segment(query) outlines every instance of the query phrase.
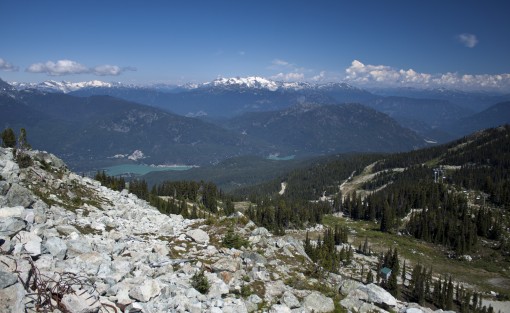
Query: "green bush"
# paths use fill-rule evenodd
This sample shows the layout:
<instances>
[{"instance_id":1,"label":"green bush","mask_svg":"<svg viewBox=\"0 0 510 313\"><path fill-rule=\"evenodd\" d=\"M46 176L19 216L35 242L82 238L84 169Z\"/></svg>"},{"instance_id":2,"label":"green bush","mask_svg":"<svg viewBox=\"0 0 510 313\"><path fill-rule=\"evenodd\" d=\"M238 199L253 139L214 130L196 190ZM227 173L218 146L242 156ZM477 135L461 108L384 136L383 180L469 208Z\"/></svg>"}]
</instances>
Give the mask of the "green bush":
<instances>
[{"instance_id":1,"label":"green bush","mask_svg":"<svg viewBox=\"0 0 510 313\"><path fill-rule=\"evenodd\" d=\"M209 291L210 285L203 271L201 271L194 274L191 279L191 283L192 287L196 289L198 291L203 294L205 294Z\"/></svg>"},{"instance_id":2,"label":"green bush","mask_svg":"<svg viewBox=\"0 0 510 313\"><path fill-rule=\"evenodd\" d=\"M239 249L243 246L247 247L249 246L249 242L248 241L237 234L235 234L232 228L230 228L224 238L222 242L224 247L231 248Z\"/></svg>"},{"instance_id":3,"label":"green bush","mask_svg":"<svg viewBox=\"0 0 510 313\"><path fill-rule=\"evenodd\" d=\"M20 168L26 168L32 165L33 163L33 161L29 155L22 153L18 152L16 156L16 160Z\"/></svg>"}]
</instances>

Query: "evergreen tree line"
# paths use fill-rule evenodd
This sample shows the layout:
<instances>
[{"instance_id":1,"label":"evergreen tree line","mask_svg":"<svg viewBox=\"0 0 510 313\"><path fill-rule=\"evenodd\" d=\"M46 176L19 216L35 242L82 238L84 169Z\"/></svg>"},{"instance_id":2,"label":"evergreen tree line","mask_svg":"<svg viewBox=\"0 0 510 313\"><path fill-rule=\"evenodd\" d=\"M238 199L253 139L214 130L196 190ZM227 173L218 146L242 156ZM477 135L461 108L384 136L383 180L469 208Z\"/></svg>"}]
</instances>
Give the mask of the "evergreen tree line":
<instances>
[{"instance_id":1,"label":"evergreen tree line","mask_svg":"<svg viewBox=\"0 0 510 313\"><path fill-rule=\"evenodd\" d=\"M440 164L460 166L460 170L449 171L448 176L449 182L467 189L481 190L490 195L487 200L510 209L510 124L500 127L486 130L482 132L456 141L452 143L431 148L389 155L374 166L373 170L377 172L394 168L407 168L419 164L423 164L431 160L438 159ZM382 175L386 180L377 181L378 186L388 182L388 176Z\"/></svg>"},{"instance_id":2,"label":"evergreen tree line","mask_svg":"<svg viewBox=\"0 0 510 313\"><path fill-rule=\"evenodd\" d=\"M126 188L126 183L123 177L115 178L117 177L107 175L104 170L100 172L98 171L94 177L94 179L98 181L104 186L114 190L121 191Z\"/></svg>"},{"instance_id":3,"label":"evergreen tree line","mask_svg":"<svg viewBox=\"0 0 510 313\"><path fill-rule=\"evenodd\" d=\"M346 248L344 245L340 251L337 250L337 246L348 242L348 229L337 226L334 229L328 228L324 231L323 235L319 237L315 243L312 243L307 232L304 243L304 250L311 260L318 264L323 269L330 272L338 273L339 269L342 264L350 264L353 257L353 250L350 245Z\"/></svg>"},{"instance_id":4,"label":"evergreen tree line","mask_svg":"<svg viewBox=\"0 0 510 313\"><path fill-rule=\"evenodd\" d=\"M368 165L382 158L383 154L346 154L324 158L316 161L316 163L310 166L290 171L289 173L270 182L251 187L239 189L235 193L235 195L248 199L253 202L257 202L257 198L265 197L277 194L281 186L281 182L287 182L287 187L283 197L290 201L310 200L319 199L325 191L328 194L335 194L338 190L338 186L354 172L359 173Z\"/></svg>"},{"instance_id":5,"label":"evergreen tree line","mask_svg":"<svg viewBox=\"0 0 510 313\"><path fill-rule=\"evenodd\" d=\"M167 214L180 214L187 218L195 218L204 217L210 213L218 213L218 206L222 202L222 214L229 215L235 212L232 198L222 193L220 189L214 184L209 182L179 181L166 181L160 184L153 186L150 191L146 180L134 179L128 183L121 177L118 178L107 175L103 170L95 175L95 179L105 186L115 190L123 190L129 185L129 192L134 194L139 198L147 201L161 212ZM188 208L187 202L199 204Z\"/></svg>"},{"instance_id":6,"label":"evergreen tree line","mask_svg":"<svg viewBox=\"0 0 510 313\"><path fill-rule=\"evenodd\" d=\"M437 307L444 310L454 310L463 313L493 313L494 310L492 306L487 307L482 305L482 298L480 293L466 289L458 283L455 286L452 281L452 277L440 277L434 280L432 277L432 268L427 269L422 264L417 264L413 267L410 281L406 289L411 300L416 302L422 305L426 302L433 304Z\"/></svg>"},{"instance_id":7,"label":"evergreen tree line","mask_svg":"<svg viewBox=\"0 0 510 313\"><path fill-rule=\"evenodd\" d=\"M262 199L257 199L256 205L249 207L246 212L247 216L255 223L266 228L276 234L283 234L285 229L294 228L302 228L308 226L314 225L321 222L324 215L333 213L333 209L329 202L291 201L280 196L275 199L266 198Z\"/></svg>"},{"instance_id":8,"label":"evergreen tree line","mask_svg":"<svg viewBox=\"0 0 510 313\"><path fill-rule=\"evenodd\" d=\"M456 192L444 184L433 182L432 170L426 166L415 166L407 169L403 172L393 176L394 182L383 189L370 194L364 199L354 193L346 196L342 204L342 209L344 213L354 219L367 220L380 222L380 231L391 232L401 230L400 220L410 213L412 209L422 209L412 214L404 230L409 234L419 239L449 247L461 254L468 252L475 246L478 240L476 236L483 236L492 239L499 239L502 230L501 219L492 212L485 210L473 212L468 208L466 196ZM472 217L474 213L476 217Z\"/></svg>"}]
</instances>

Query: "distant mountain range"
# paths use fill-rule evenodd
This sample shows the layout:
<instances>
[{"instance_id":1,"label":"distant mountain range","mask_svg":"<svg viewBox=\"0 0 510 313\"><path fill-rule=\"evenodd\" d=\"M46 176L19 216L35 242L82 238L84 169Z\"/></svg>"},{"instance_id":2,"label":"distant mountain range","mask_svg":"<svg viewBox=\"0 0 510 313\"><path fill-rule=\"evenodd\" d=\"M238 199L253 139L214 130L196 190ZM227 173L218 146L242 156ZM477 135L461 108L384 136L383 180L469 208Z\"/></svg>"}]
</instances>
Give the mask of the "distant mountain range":
<instances>
[{"instance_id":1,"label":"distant mountain range","mask_svg":"<svg viewBox=\"0 0 510 313\"><path fill-rule=\"evenodd\" d=\"M294 154L325 154L324 155L343 152L383 152L411 150L425 145L425 141L414 132L401 126L394 120L382 113L359 104L319 105L304 104L278 111L248 113L228 120L225 124L227 128L243 134L249 138L254 138L268 142L277 147L287 147L287 153Z\"/></svg>"},{"instance_id":2,"label":"distant mountain range","mask_svg":"<svg viewBox=\"0 0 510 313\"><path fill-rule=\"evenodd\" d=\"M400 151L412 149L423 145L424 141L415 133L402 127L386 115L361 105L331 105L303 104L280 110L254 113L233 117L220 125L178 115L153 107L108 96L77 97L71 94L42 92L33 89L17 90L4 83L0 87L4 90L0 95L0 124L2 128L11 127L17 130L22 127L27 129L30 140L36 148L54 151L62 157L75 169L96 167L125 162L127 156L139 149L143 154L142 162L150 164L213 164L231 157L246 155L268 156L272 154L304 156L353 151ZM272 92L264 88L260 94Z\"/></svg>"},{"instance_id":3,"label":"distant mountain range","mask_svg":"<svg viewBox=\"0 0 510 313\"><path fill-rule=\"evenodd\" d=\"M510 121L507 104L479 105L485 108L473 110L457 103L460 94L467 98L469 93L442 91L443 98L408 97L413 93L420 94L417 90L400 91L398 96L380 95L342 83L317 84L277 82L259 77L225 78L202 84L138 86L96 81L79 83L71 83L50 81L39 84L9 84L0 80L0 127L26 128L35 147L56 152L75 169L101 166L123 162L124 158L137 150L142 151L145 158L141 162L159 164L214 164L231 157L247 155L267 156L271 154L309 156L343 152L388 152L409 150L437 142L445 142L481 128L493 127ZM473 92L477 102L504 99L505 95L488 95L484 98ZM434 95L433 91L420 91L422 95ZM458 95L449 97L445 94Z\"/></svg>"},{"instance_id":4,"label":"distant mountain range","mask_svg":"<svg viewBox=\"0 0 510 313\"><path fill-rule=\"evenodd\" d=\"M77 83L48 81L38 84L12 83L18 90L27 89L34 89L46 92L68 93L75 96L87 97L97 95L107 95L160 108L169 112L190 117L197 117L210 119L229 118L251 112L279 111L300 104L317 104L326 105L346 103L360 103L391 116L403 126L410 128L431 141L444 142L456 138L460 132L452 131L452 125L473 114L481 112L495 104L510 100L510 94L501 94L485 92L473 92L445 89L426 89L408 88L376 89L366 90L343 83L312 84L305 82L285 82L275 81L260 77L220 78L213 81L199 84L191 83L180 85L157 84L141 86L95 81Z\"/></svg>"}]
</instances>

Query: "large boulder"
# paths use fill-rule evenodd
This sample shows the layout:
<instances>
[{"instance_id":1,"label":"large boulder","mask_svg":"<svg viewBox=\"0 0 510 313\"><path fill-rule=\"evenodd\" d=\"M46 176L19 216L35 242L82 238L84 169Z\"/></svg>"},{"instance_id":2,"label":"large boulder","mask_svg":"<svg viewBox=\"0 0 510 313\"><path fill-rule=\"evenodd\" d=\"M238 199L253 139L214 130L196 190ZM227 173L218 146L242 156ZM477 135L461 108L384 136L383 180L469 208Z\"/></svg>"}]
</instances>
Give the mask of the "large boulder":
<instances>
[{"instance_id":1,"label":"large boulder","mask_svg":"<svg viewBox=\"0 0 510 313\"><path fill-rule=\"evenodd\" d=\"M265 257L258 253L250 251L247 251L242 253L241 257L244 261L245 263L262 264L267 264L267 260Z\"/></svg>"},{"instance_id":2,"label":"large boulder","mask_svg":"<svg viewBox=\"0 0 510 313\"><path fill-rule=\"evenodd\" d=\"M318 292L312 292L311 294L304 298L303 305L304 308L317 313L326 312L330 312L334 310L334 303L332 299L325 296Z\"/></svg>"},{"instance_id":3,"label":"large boulder","mask_svg":"<svg viewBox=\"0 0 510 313\"><path fill-rule=\"evenodd\" d=\"M0 208L0 219L4 219L10 217L16 217L20 218L22 217L25 210L23 206L16 206L14 207L6 207Z\"/></svg>"},{"instance_id":4,"label":"large boulder","mask_svg":"<svg viewBox=\"0 0 510 313\"><path fill-rule=\"evenodd\" d=\"M210 239L208 234L204 231L200 229L192 229L194 230L190 230L185 234L189 237L194 241L200 244L208 244L208 243Z\"/></svg>"},{"instance_id":5,"label":"large boulder","mask_svg":"<svg viewBox=\"0 0 510 313\"><path fill-rule=\"evenodd\" d=\"M367 285L359 288L366 292L368 296L368 302L374 303L379 305L386 309L388 309L396 306L397 302L395 298L388 292L381 287L372 283Z\"/></svg>"},{"instance_id":6,"label":"large boulder","mask_svg":"<svg viewBox=\"0 0 510 313\"><path fill-rule=\"evenodd\" d=\"M9 218L0 220L0 236L9 236L11 237L16 234L22 230L26 228L26 222L20 218L14 217L7 217Z\"/></svg>"},{"instance_id":7,"label":"large boulder","mask_svg":"<svg viewBox=\"0 0 510 313\"><path fill-rule=\"evenodd\" d=\"M215 262L212 266L212 270L215 272L225 272L223 271L232 272L236 272L239 268L239 259L231 258L222 258Z\"/></svg>"},{"instance_id":8,"label":"large boulder","mask_svg":"<svg viewBox=\"0 0 510 313\"><path fill-rule=\"evenodd\" d=\"M66 310L66 312L73 313L96 313L100 311L101 305L99 301L95 297L91 297L87 292L81 293L77 292L79 293L75 293L65 294L62 299L61 303Z\"/></svg>"},{"instance_id":9,"label":"large boulder","mask_svg":"<svg viewBox=\"0 0 510 313\"><path fill-rule=\"evenodd\" d=\"M58 237L49 237L43 245L51 255L60 260L64 259L67 252L67 246L65 242L65 241Z\"/></svg>"},{"instance_id":10,"label":"large boulder","mask_svg":"<svg viewBox=\"0 0 510 313\"><path fill-rule=\"evenodd\" d=\"M23 302L26 292L20 283L18 283L5 288L0 290L0 312L5 313L18 313L25 312L25 307Z\"/></svg>"},{"instance_id":11,"label":"large boulder","mask_svg":"<svg viewBox=\"0 0 510 313\"><path fill-rule=\"evenodd\" d=\"M6 272L2 270L0 270L0 289L3 289L8 287L16 283L18 279L16 275L10 272Z\"/></svg>"},{"instance_id":12,"label":"large boulder","mask_svg":"<svg viewBox=\"0 0 510 313\"><path fill-rule=\"evenodd\" d=\"M36 199L32 192L28 189L20 185L15 183L10 188L6 195L7 205L12 206L10 207L17 206L28 207L37 200Z\"/></svg>"},{"instance_id":13,"label":"large boulder","mask_svg":"<svg viewBox=\"0 0 510 313\"><path fill-rule=\"evenodd\" d=\"M149 279L145 280L142 284L137 286L133 288L129 291L129 296L139 301L143 302L147 302L152 298L160 294L161 290L160 286L157 280Z\"/></svg>"},{"instance_id":14,"label":"large boulder","mask_svg":"<svg viewBox=\"0 0 510 313\"><path fill-rule=\"evenodd\" d=\"M287 306L291 309L298 308L300 305L300 303L296 296L291 292L290 291L286 291L283 295L281 301L281 302Z\"/></svg>"}]
</instances>

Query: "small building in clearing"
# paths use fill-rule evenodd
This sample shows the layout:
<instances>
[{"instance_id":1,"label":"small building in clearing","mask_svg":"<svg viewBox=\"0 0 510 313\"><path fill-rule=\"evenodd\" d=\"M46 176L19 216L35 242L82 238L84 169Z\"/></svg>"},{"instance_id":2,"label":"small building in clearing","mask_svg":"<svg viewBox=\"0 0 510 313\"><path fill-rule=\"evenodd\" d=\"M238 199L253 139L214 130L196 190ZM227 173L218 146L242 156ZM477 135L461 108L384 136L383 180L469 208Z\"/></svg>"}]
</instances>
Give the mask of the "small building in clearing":
<instances>
[{"instance_id":1,"label":"small building in clearing","mask_svg":"<svg viewBox=\"0 0 510 313\"><path fill-rule=\"evenodd\" d=\"M387 267L383 267L380 271L380 275L384 280L388 280L391 275L392 271L391 269Z\"/></svg>"}]
</instances>

